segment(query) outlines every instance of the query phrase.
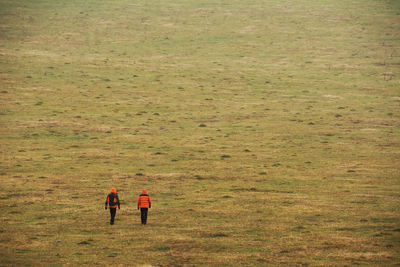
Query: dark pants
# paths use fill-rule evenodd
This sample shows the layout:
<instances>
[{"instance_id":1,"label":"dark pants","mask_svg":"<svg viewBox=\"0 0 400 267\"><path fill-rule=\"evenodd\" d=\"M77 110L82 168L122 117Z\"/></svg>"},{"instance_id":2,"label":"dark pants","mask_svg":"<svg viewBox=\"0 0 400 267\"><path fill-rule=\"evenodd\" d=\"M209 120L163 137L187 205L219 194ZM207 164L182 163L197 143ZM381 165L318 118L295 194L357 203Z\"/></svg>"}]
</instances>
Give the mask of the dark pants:
<instances>
[{"instance_id":1,"label":"dark pants","mask_svg":"<svg viewBox=\"0 0 400 267\"><path fill-rule=\"evenodd\" d=\"M109 208L110 210L111 219L110 220L110 224L112 225L114 224L114 220L116 213L116 208Z\"/></svg>"},{"instance_id":2,"label":"dark pants","mask_svg":"<svg viewBox=\"0 0 400 267\"><path fill-rule=\"evenodd\" d=\"M148 208L140 208L141 212L141 223L145 225L147 222Z\"/></svg>"}]
</instances>

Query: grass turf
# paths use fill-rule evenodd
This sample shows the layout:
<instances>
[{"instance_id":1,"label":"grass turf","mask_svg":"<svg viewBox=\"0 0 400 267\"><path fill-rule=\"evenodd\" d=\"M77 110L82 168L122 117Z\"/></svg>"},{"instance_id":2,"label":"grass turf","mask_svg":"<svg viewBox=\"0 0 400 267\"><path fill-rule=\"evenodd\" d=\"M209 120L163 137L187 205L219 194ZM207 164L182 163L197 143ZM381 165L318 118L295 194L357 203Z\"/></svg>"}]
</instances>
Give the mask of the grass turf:
<instances>
[{"instance_id":1,"label":"grass turf","mask_svg":"<svg viewBox=\"0 0 400 267\"><path fill-rule=\"evenodd\" d=\"M399 49L400 7L397 1L287 1L267 0L245 1L140 1L45 1L12 1L0 0L1 155L0 198L2 216L0 229L1 265L29 266L48 265L101 265L224 266L241 265L246 266L285 265L296 266L395 265L400 262L399 165ZM122 204L114 226L108 225L109 213L102 207L110 187L117 187ZM136 202L142 188L147 188L153 202L147 226L141 227Z\"/></svg>"}]
</instances>

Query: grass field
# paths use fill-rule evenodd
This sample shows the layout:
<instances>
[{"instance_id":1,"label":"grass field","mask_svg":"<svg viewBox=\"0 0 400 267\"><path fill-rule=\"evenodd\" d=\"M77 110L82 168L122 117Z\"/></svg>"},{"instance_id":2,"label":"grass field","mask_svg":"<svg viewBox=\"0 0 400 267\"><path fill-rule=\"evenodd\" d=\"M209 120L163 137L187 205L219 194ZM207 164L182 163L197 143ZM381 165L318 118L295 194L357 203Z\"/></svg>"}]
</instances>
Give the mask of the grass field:
<instances>
[{"instance_id":1,"label":"grass field","mask_svg":"<svg viewBox=\"0 0 400 267\"><path fill-rule=\"evenodd\" d=\"M400 2L393 0L292 0L164 0L64 0L0 0L0 150L1 223L0 228L0 266L112 266L338 266L400 266L400 119ZM147 226L141 226L136 202L142 188L147 188L153 203ZM104 210L104 201L111 187L117 188L121 202L115 225L109 226L109 212Z\"/></svg>"}]
</instances>

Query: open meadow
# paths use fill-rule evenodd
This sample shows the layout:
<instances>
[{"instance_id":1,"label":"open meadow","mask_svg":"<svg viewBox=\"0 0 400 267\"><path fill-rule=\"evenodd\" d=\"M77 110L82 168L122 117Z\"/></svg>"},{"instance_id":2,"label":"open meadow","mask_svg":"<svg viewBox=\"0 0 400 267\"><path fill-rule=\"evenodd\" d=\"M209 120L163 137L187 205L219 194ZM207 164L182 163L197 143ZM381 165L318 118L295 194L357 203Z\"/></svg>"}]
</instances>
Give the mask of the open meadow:
<instances>
[{"instance_id":1,"label":"open meadow","mask_svg":"<svg viewBox=\"0 0 400 267\"><path fill-rule=\"evenodd\" d=\"M0 0L0 219L0 266L381 266L400 266L400 2L393 0L163 0ZM121 204L114 226L109 225L109 211L104 211L104 201L112 186L117 188ZM146 226L140 225L140 215L136 207L137 198L143 188L147 189L153 203Z\"/></svg>"}]
</instances>

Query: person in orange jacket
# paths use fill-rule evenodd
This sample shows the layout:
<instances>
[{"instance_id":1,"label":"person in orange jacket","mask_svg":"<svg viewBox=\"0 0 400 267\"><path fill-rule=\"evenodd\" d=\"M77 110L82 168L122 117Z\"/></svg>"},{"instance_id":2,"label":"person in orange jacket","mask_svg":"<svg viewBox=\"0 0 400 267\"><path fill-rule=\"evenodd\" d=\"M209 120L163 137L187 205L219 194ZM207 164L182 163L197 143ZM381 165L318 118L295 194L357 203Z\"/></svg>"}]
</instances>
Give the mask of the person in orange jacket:
<instances>
[{"instance_id":1,"label":"person in orange jacket","mask_svg":"<svg viewBox=\"0 0 400 267\"><path fill-rule=\"evenodd\" d=\"M120 209L120 204L117 192L115 188L111 188L111 193L107 196L105 204L105 208L107 211L107 206L109 206L110 210L111 219L110 220L110 224L112 225L114 224L114 220L116 213L116 208Z\"/></svg>"},{"instance_id":2,"label":"person in orange jacket","mask_svg":"<svg viewBox=\"0 0 400 267\"><path fill-rule=\"evenodd\" d=\"M151 202L150 197L147 193L146 189L143 189L142 192L143 193L139 195L137 205L138 211L140 207L141 215L141 222L144 226L147 222L148 209L151 208Z\"/></svg>"}]
</instances>

